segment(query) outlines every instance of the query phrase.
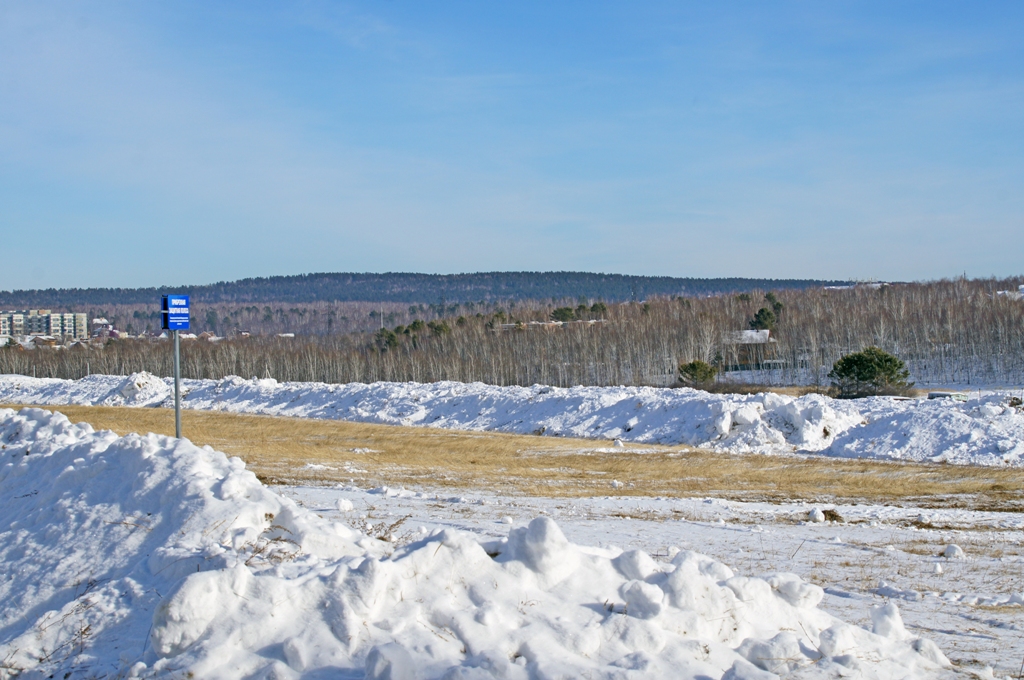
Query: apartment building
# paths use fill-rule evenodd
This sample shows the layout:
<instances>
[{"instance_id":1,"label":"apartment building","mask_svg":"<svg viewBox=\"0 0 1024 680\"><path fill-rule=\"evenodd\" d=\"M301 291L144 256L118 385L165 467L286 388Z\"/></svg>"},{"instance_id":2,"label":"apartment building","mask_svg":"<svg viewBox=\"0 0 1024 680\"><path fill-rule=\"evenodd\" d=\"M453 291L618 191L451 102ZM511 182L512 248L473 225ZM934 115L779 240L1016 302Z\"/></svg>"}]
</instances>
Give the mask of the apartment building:
<instances>
[{"instance_id":1,"label":"apartment building","mask_svg":"<svg viewBox=\"0 0 1024 680\"><path fill-rule=\"evenodd\" d=\"M89 331L87 315L83 313L55 313L47 309L8 311L0 312L0 336L19 336L46 335L68 339L88 339Z\"/></svg>"}]
</instances>

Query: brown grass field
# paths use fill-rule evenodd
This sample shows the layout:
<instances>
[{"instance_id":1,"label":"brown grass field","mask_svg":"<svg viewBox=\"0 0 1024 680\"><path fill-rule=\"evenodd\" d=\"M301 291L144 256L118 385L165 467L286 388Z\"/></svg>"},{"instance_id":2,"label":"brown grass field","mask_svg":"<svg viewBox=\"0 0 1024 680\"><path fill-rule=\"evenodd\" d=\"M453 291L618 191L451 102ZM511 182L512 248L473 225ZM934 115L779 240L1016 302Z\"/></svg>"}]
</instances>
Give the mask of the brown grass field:
<instances>
[{"instance_id":1,"label":"brown grass field","mask_svg":"<svg viewBox=\"0 0 1024 680\"><path fill-rule=\"evenodd\" d=\"M470 488L504 494L561 497L621 495L632 496L712 496L737 500L855 502L994 510L1024 510L1024 469L899 463L793 455L780 456L719 454L681 446L629 444L617 449L608 441L449 430L209 412L183 411L183 434L192 441L241 458L267 484L330 485L345 482L365 487L382 485L450 489ZM122 435L131 432L173 434L174 412L164 409L112 407L41 407L60 411L76 422L87 422L97 429L108 429Z\"/></svg>"}]
</instances>

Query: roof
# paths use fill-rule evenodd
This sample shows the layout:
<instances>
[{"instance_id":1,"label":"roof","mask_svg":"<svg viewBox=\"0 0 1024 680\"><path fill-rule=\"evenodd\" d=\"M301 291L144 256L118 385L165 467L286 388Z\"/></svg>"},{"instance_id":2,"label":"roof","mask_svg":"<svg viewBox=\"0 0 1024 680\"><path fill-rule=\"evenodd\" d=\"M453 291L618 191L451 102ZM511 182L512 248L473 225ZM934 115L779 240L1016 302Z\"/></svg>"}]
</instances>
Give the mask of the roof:
<instances>
[{"instance_id":1,"label":"roof","mask_svg":"<svg viewBox=\"0 0 1024 680\"><path fill-rule=\"evenodd\" d=\"M770 331L766 329L764 330L746 330L726 332L723 337L723 341L729 344L764 344L775 341L770 338Z\"/></svg>"}]
</instances>

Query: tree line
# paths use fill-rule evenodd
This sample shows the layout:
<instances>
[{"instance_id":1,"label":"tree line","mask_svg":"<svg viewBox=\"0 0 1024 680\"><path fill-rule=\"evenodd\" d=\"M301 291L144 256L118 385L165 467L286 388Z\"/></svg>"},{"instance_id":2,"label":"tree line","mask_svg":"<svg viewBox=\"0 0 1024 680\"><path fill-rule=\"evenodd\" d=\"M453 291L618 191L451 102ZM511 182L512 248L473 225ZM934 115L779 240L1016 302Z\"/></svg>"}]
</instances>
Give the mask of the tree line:
<instances>
[{"instance_id":1,"label":"tree line","mask_svg":"<svg viewBox=\"0 0 1024 680\"><path fill-rule=\"evenodd\" d=\"M247 279L204 285L187 285L163 288L91 288L0 291L0 308L59 308L74 311L120 305L158 305L161 294L171 292L191 295L193 304L230 304L253 305L335 302L459 303L574 298L581 296L613 302L642 300L658 296L695 296L734 293L752 289L797 289L842 283L799 279L694 278L638 276L581 272L485 272L479 273L443 275L412 273L322 273Z\"/></svg>"},{"instance_id":2,"label":"tree line","mask_svg":"<svg viewBox=\"0 0 1024 680\"><path fill-rule=\"evenodd\" d=\"M190 378L271 377L285 381L359 382L452 380L503 385L664 385L676 382L679 365L698 360L723 369L718 379L777 384L829 384L827 374L842 356L876 346L904 361L917 384L1024 384L1024 301L996 295L997 290L1016 287L1022 280L954 280L911 284L763 291L712 297L663 297L617 303L579 299L568 305L549 301L524 301L510 307L434 308L438 315L420 314L420 306L405 306L394 311L400 322L357 331L281 338L269 335L182 344L183 375ZM123 339L99 348L21 351L15 347L0 351L0 372L68 378L94 373L128 374L144 370L163 376L171 373L171 343ZM768 329L772 343L737 343L737 332Z\"/></svg>"}]
</instances>

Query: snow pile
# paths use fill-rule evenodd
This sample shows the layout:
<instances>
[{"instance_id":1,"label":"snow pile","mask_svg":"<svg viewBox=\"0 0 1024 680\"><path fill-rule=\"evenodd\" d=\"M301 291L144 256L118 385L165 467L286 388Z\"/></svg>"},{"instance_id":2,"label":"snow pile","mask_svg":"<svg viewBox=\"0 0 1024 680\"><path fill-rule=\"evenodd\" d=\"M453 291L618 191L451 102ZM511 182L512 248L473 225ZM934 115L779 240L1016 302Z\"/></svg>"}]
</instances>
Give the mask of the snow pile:
<instances>
[{"instance_id":1,"label":"snow pile","mask_svg":"<svg viewBox=\"0 0 1024 680\"><path fill-rule=\"evenodd\" d=\"M40 410L0 411L0 559L6 567L0 594L0 677L118 677L287 678L346 677L391 678L769 678L797 671L801 677L940 677L950 664L933 643L907 633L894 604L872 612L872 631L845 623L817 608L823 589L784 572L759 578L737 576L725 565L692 551L677 552L670 563L657 562L644 552L597 549L571 544L552 520L543 517L510 530L507 539L480 544L470 533L442 529L398 548L323 519L264 488L239 460L187 442L153 435L118 437Z\"/></svg>"},{"instance_id":2,"label":"snow pile","mask_svg":"<svg viewBox=\"0 0 1024 680\"><path fill-rule=\"evenodd\" d=\"M29 408L18 414L0 409L0 558L6 574L0 588L0 678L8 671L35 667L72 669L87 665L96 676L124 671L124 653L133 660L142 655L155 609L176 583L191 573L234 569L246 561L267 561L296 550L309 550L330 558L363 553L349 540L359 538L345 526L313 522L286 500L265 489L239 459L181 441L150 435L119 438L109 431L95 432L86 424L73 425L62 415Z\"/></svg>"},{"instance_id":3,"label":"snow pile","mask_svg":"<svg viewBox=\"0 0 1024 680\"><path fill-rule=\"evenodd\" d=\"M990 393L962 402L951 400L897 400L886 397L839 401L815 393L796 398L770 393L751 395L710 394L699 390L632 387L501 387L453 382L349 384L293 383L231 377L220 380L184 380L184 408L475 430L488 430L667 444L685 444L731 453L811 452L844 457L867 457L983 465L1024 465L1024 412L1009 405L1009 393ZM127 376L92 376L76 381L0 376L0 402L12 403L153 406L168 406L171 401L171 381L143 373Z\"/></svg>"},{"instance_id":4,"label":"snow pile","mask_svg":"<svg viewBox=\"0 0 1024 680\"><path fill-rule=\"evenodd\" d=\"M117 405L140 406L162 403L173 397L173 387L157 377L145 372L132 374L120 387L115 394L110 395L103 401L104 405Z\"/></svg>"},{"instance_id":5,"label":"snow pile","mask_svg":"<svg viewBox=\"0 0 1024 680\"><path fill-rule=\"evenodd\" d=\"M1009 406L1009 393L986 393L963 402L946 399L897 401L879 397L857 400L857 406L866 424L847 431L821 452L830 455L849 457L881 457L906 460L991 465L1024 465L1024 414L1019 407Z\"/></svg>"},{"instance_id":6,"label":"snow pile","mask_svg":"<svg viewBox=\"0 0 1024 680\"><path fill-rule=\"evenodd\" d=\"M541 514L554 520L571 543L604 547L615 551L639 549L665 561L673 545L698 551L730 566L736 573L755 574L784 570L812 579L827 591L819 606L840 618L871 628L870 607L895 598L906 630L931 638L964 675L976 671L985 678L984 666L993 666L996 677L1016 676L1024 653L1024 638L1006 634L1019 628L1023 603L1020 576L1024 571L1024 513L867 504L828 506L794 502L771 503L702 498L619 496L566 499L514 496L464 489L456 497L446 488L405 489L398 487L361 488L347 485L339 487L274 487L282 494L331 518L348 519L341 511L342 500L352 503L357 518L368 511L386 525L389 517L408 517L405 527L418 527L424 535L435 529L471 530L481 542L507 537L509 525L524 525ZM947 544L961 544L967 559L940 557ZM803 521L814 508L822 512L824 522Z\"/></svg>"},{"instance_id":7,"label":"snow pile","mask_svg":"<svg viewBox=\"0 0 1024 680\"><path fill-rule=\"evenodd\" d=\"M942 551L941 556L950 559L965 559L965 553L961 547L954 544L950 544Z\"/></svg>"}]
</instances>

